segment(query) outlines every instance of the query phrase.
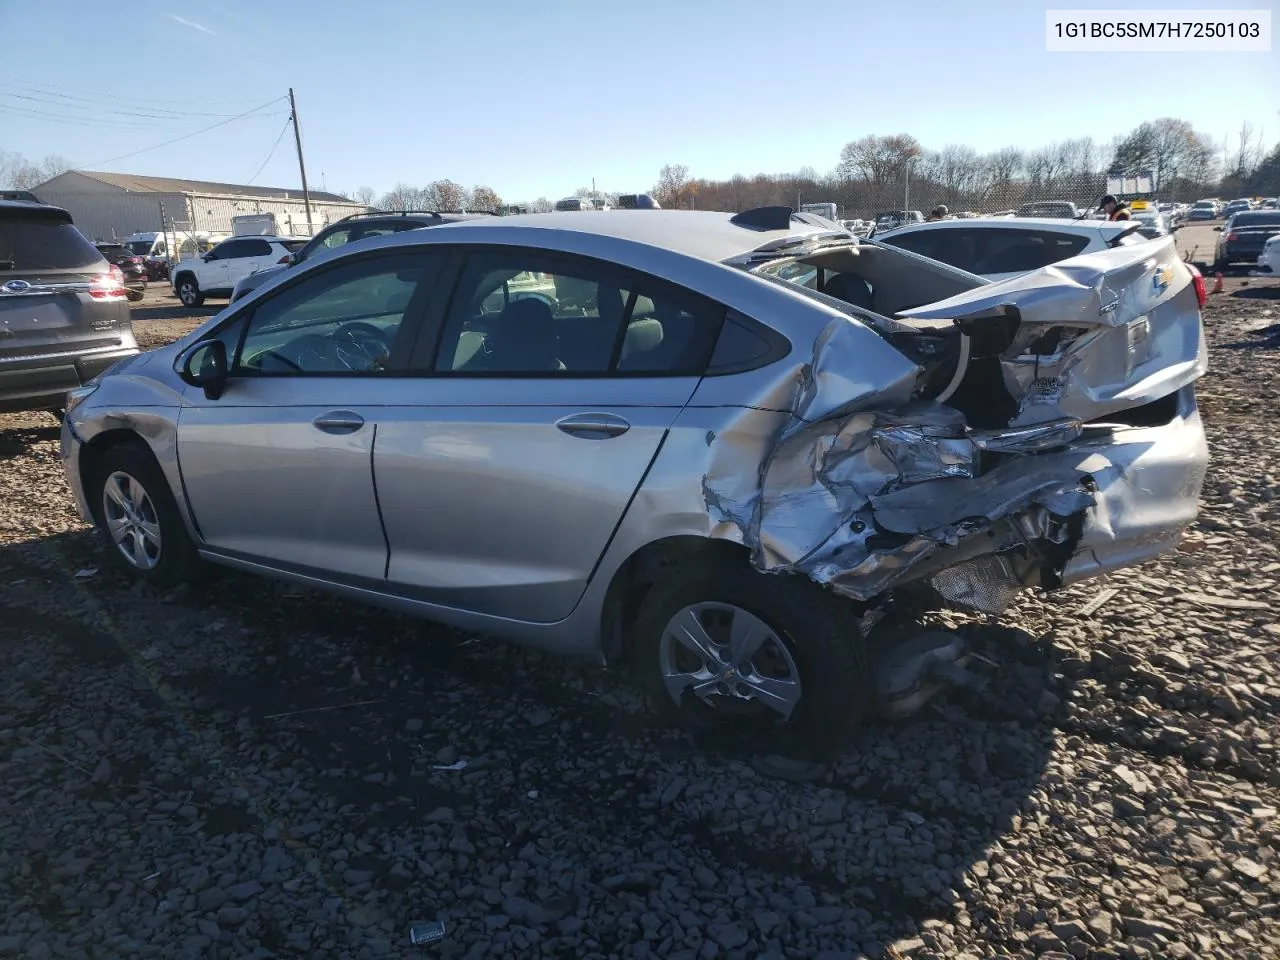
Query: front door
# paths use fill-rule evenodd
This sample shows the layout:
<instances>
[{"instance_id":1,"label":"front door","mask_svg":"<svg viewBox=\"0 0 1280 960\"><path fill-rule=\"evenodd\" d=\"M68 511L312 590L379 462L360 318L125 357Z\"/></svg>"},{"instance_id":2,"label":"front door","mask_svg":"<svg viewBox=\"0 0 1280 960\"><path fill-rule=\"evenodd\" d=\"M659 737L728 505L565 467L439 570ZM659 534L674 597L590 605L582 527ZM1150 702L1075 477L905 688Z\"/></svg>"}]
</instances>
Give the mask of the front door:
<instances>
[{"instance_id":1,"label":"front door","mask_svg":"<svg viewBox=\"0 0 1280 960\"><path fill-rule=\"evenodd\" d=\"M689 293L585 259L516 252L473 254L465 263L437 338L428 327L429 353L412 364L435 372L396 384L397 397L381 414L374 454L376 480L390 547L389 581L399 589L444 605L525 621L554 622L571 613L663 443L663 439L699 382L724 314L719 307Z\"/></svg>"},{"instance_id":2,"label":"front door","mask_svg":"<svg viewBox=\"0 0 1280 960\"><path fill-rule=\"evenodd\" d=\"M431 287L437 261L432 254L387 252L329 264L298 279L231 319L218 335L233 348L232 374L221 397L209 399L200 388L188 388L179 423L178 455L185 488L200 535L208 547L244 558L345 577L382 581L388 555L373 483L372 456L380 416L403 345Z\"/></svg>"}]
</instances>

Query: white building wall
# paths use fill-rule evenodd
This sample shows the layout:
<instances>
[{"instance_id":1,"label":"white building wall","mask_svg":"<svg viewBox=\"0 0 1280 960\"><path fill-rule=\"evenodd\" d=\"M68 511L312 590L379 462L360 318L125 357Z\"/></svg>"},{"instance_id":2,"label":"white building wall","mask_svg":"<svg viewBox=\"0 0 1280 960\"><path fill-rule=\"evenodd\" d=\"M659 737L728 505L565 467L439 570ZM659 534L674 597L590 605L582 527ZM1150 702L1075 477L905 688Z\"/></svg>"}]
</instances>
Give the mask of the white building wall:
<instances>
[{"instance_id":1,"label":"white building wall","mask_svg":"<svg viewBox=\"0 0 1280 960\"><path fill-rule=\"evenodd\" d=\"M232 217L242 214L273 213L283 219L288 217L298 235L307 233L305 205L301 197L278 200L217 195L124 191L75 174L67 174L50 181L32 191L41 201L67 209L80 231L91 240L100 241L124 238L132 233L162 231L161 204L168 227L178 226L195 232L228 233L232 231ZM328 223L367 209L359 203L312 202L312 223L317 231Z\"/></svg>"}]
</instances>

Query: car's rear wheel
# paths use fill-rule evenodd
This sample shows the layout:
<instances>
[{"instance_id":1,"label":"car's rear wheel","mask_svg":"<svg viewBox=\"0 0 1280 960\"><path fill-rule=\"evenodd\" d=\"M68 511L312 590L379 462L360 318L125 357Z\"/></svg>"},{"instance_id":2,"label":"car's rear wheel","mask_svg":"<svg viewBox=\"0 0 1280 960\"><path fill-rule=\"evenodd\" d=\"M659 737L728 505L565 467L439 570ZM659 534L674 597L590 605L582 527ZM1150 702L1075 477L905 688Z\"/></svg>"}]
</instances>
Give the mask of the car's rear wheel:
<instances>
[{"instance_id":1,"label":"car's rear wheel","mask_svg":"<svg viewBox=\"0 0 1280 960\"><path fill-rule=\"evenodd\" d=\"M111 447L103 453L96 464L89 492L100 532L114 561L132 577L162 586L171 586L196 578L202 564L162 472L149 451L136 442Z\"/></svg>"},{"instance_id":2,"label":"car's rear wheel","mask_svg":"<svg viewBox=\"0 0 1280 960\"><path fill-rule=\"evenodd\" d=\"M806 578L760 574L744 564L690 564L674 569L647 593L637 616L634 652L639 675L651 700L664 712L695 732L714 734L747 749L825 754L842 746L867 711L870 690L866 649L850 607Z\"/></svg>"},{"instance_id":3,"label":"car's rear wheel","mask_svg":"<svg viewBox=\"0 0 1280 960\"><path fill-rule=\"evenodd\" d=\"M181 302L185 306L194 308L203 304L205 298L193 276L184 274L177 282L176 291Z\"/></svg>"}]
</instances>

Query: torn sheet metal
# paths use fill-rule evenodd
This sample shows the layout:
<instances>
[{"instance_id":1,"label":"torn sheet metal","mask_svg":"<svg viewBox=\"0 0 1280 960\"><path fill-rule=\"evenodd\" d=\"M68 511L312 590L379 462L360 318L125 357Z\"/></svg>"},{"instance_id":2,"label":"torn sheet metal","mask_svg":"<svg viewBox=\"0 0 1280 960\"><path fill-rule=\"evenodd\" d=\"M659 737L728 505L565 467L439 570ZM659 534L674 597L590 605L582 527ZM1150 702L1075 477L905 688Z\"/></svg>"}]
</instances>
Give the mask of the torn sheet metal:
<instances>
[{"instance_id":1,"label":"torn sheet metal","mask_svg":"<svg viewBox=\"0 0 1280 960\"><path fill-rule=\"evenodd\" d=\"M703 495L716 535L732 538L750 549L754 565L765 572L802 573L849 599L870 600L905 582L926 579L945 600L991 614L1001 612L1021 589L1079 566L1082 553L1096 569L1115 568L1110 558L1144 559L1177 538L1193 513L1207 455L1190 391L1181 391L1178 416L1168 427L1134 428L1119 439L1084 420L1176 393L1203 371L1203 341L1195 295L1186 282L1179 287L1159 264L1163 246L1154 255L1125 248L1075 260L1008 283L990 285L911 314L920 317L1018 317L1010 338L996 342L1005 387L1019 406L1009 426L974 430L961 410L915 396L920 374L869 365L854 324L836 320L817 338L810 362L797 373L793 407L763 451L710 442L713 463L703 479ZM1136 484L1131 475L1141 457L1144 469L1157 462L1154 484Z\"/></svg>"},{"instance_id":2,"label":"torn sheet metal","mask_svg":"<svg viewBox=\"0 0 1280 960\"><path fill-rule=\"evenodd\" d=\"M1019 402L1019 412L1010 425L1032 424L1066 416L1088 421L1168 396L1202 376L1208 365L1198 306L1187 269L1180 264L1172 238L1134 244L1083 256L1012 279L983 286L940 302L901 313L903 317L918 320L949 318L981 325L987 318L1014 316L1020 321L1014 339L999 356L1005 389Z\"/></svg>"}]
</instances>

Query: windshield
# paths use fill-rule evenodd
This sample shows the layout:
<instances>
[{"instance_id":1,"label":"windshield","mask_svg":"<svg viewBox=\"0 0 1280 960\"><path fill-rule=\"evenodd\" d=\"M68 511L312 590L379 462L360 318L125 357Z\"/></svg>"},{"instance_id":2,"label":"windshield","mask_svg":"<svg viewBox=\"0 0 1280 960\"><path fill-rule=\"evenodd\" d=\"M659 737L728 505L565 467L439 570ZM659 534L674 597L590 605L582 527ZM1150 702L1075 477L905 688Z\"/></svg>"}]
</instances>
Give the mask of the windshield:
<instances>
[{"instance_id":1,"label":"windshield","mask_svg":"<svg viewBox=\"0 0 1280 960\"><path fill-rule=\"evenodd\" d=\"M151 251L155 241L146 240L148 241L133 241L124 245L132 254L142 256L148 255Z\"/></svg>"}]
</instances>

